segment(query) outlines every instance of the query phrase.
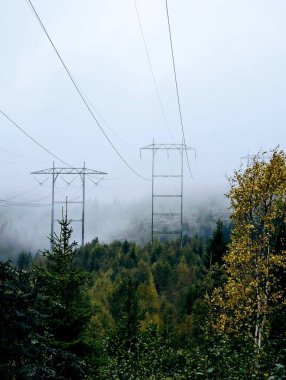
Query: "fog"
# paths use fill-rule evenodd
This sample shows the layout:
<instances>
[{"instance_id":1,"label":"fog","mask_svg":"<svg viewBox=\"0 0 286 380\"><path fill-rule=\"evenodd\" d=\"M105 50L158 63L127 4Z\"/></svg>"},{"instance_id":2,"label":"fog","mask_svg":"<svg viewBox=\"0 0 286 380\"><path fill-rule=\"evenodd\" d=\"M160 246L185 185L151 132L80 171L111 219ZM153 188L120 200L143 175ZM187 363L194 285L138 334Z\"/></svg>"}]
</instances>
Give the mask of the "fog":
<instances>
[{"instance_id":1,"label":"fog","mask_svg":"<svg viewBox=\"0 0 286 380\"><path fill-rule=\"evenodd\" d=\"M86 203L85 226L85 243L89 242L96 238L101 242L108 243L114 240L130 240L140 244L145 244L151 240L151 196L136 202L126 202L115 200L109 204L101 204L96 200L87 199ZM29 251L34 254L43 249L49 249L49 238L51 230L51 207L28 207L2 206L0 210L0 243L2 259L17 255L20 251ZM197 235L204 236L210 236L217 220L222 220L225 224L229 224L229 214L228 203L223 193L202 191L192 198L187 198L184 204L183 232L191 236ZM68 219L70 219L73 230L72 239L81 244L81 223L74 222L81 212L81 208L68 204ZM62 209L65 213L65 206L58 205L55 210L55 218L61 219ZM59 233L59 226L56 221L54 225L55 233Z\"/></svg>"},{"instance_id":2,"label":"fog","mask_svg":"<svg viewBox=\"0 0 286 380\"><path fill-rule=\"evenodd\" d=\"M164 0L136 0L153 71L168 125L164 121L148 63L133 1L129 0L86 1L66 0L34 0L33 3L63 59L87 98L89 104L106 134L123 159L115 151L87 110L62 66L27 2L15 0L3 0L1 4L0 41L1 46L0 77L0 109L12 118L21 128L49 151L73 167L81 167L85 161L88 168L108 173L97 186L87 179L86 241L98 236L103 241L126 237L142 239L134 232L134 226L139 223L146 237L150 222L152 155L150 151L143 151L140 159L140 148L152 143L181 143L182 137L173 70ZM285 149L286 27L285 18L286 4L284 0L271 1L267 0L240 1L218 0L168 0L186 144L196 148L197 158L189 151L191 176L185 161L184 176L184 217L187 222L199 217L197 210L205 208L212 196L222 198L227 188L226 177L240 166L240 157L278 146ZM64 165L13 125L0 113L1 136L0 145L1 200L22 203L42 204L34 207L20 205L8 206L0 202L0 223L5 231L5 239L32 249L45 246L50 230L51 178L45 177L34 179L30 172L51 168L54 160L57 167ZM63 201L67 195L65 182L59 177L56 190L59 201ZM81 191L80 184L75 181L70 186L69 200L80 197ZM158 168L170 170L174 157L165 155ZM72 219L79 218L80 210L72 210L69 205L69 214ZM80 241L79 226L75 224L75 238ZM56 218L60 217L61 209L59 204ZM46 181L41 185L37 181Z\"/></svg>"}]
</instances>

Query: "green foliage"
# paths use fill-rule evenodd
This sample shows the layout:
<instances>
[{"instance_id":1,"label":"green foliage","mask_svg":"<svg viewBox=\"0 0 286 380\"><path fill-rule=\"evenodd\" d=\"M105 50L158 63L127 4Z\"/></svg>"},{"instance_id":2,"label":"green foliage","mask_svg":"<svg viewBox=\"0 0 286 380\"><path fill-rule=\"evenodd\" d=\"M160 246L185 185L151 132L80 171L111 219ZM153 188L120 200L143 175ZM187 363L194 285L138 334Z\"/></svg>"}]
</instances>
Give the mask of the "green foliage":
<instances>
[{"instance_id":1,"label":"green foliage","mask_svg":"<svg viewBox=\"0 0 286 380\"><path fill-rule=\"evenodd\" d=\"M21 269L27 269L31 267L32 263L32 256L30 252L27 252L29 253L23 251L23 252L20 253L17 258L17 267Z\"/></svg>"},{"instance_id":2,"label":"green foliage","mask_svg":"<svg viewBox=\"0 0 286 380\"><path fill-rule=\"evenodd\" d=\"M228 251L223 258L224 265L220 267L221 259L216 260L216 264L211 267L204 279L205 294L202 300L198 300L198 308L194 308L194 324L198 326L197 343L199 357L205 360L200 366L201 373L205 376L211 371L211 378L228 379L266 379L284 376L285 355L285 282L286 254L284 246L285 230L286 158L284 152L274 149L266 161L259 155L255 156L246 170L237 170L230 182L231 186L228 194L233 212L231 216L234 225ZM211 246L219 247L218 242L222 240L222 228L217 229L211 241ZM199 327L199 320L204 323L204 328Z\"/></svg>"},{"instance_id":3,"label":"green foliage","mask_svg":"<svg viewBox=\"0 0 286 380\"><path fill-rule=\"evenodd\" d=\"M114 331L115 339L124 350L132 350L133 346L133 341L139 331L140 321L142 318L139 307L139 303L137 290L138 286L130 276L127 274L119 280L112 295L110 305L112 315L115 322L115 327ZM118 349L114 344L114 350Z\"/></svg>"},{"instance_id":4,"label":"green foliage","mask_svg":"<svg viewBox=\"0 0 286 380\"><path fill-rule=\"evenodd\" d=\"M0 263L0 300L1 308L0 331L0 374L2 379L7 379L12 378L22 371L25 367L29 365L29 358L32 354L33 348L32 339L33 341L34 322L32 318L28 316L31 304L34 300L33 290L30 284L30 275L22 271L12 267L10 262Z\"/></svg>"},{"instance_id":5,"label":"green foliage","mask_svg":"<svg viewBox=\"0 0 286 380\"><path fill-rule=\"evenodd\" d=\"M164 262L160 260L153 265L153 272L155 284L157 289L159 293L167 289L172 279L172 268L169 262Z\"/></svg>"},{"instance_id":6,"label":"green foliage","mask_svg":"<svg viewBox=\"0 0 286 380\"><path fill-rule=\"evenodd\" d=\"M67 378L75 379L84 375L85 367L84 358L89 351L89 347L85 342L83 338L85 329L91 314L89 299L84 291L83 286L87 279L86 273L79 269L73 269L73 261L76 254L76 242L69 243L73 231L69 226L70 222L66 216L59 222L61 229L59 236L56 235L51 239L52 247L51 251L44 251L43 255L45 259L43 265L35 267L37 282L38 295L37 300L37 307L45 316L43 322L43 328L50 337L50 345L54 350L53 360L58 372L58 375Z\"/></svg>"},{"instance_id":7,"label":"green foliage","mask_svg":"<svg viewBox=\"0 0 286 380\"><path fill-rule=\"evenodd\" d=\"M123 379L134 379L138 380L153 379L180 379L186 364L186 359L183 352L174 350L169 343L164 340L161 335L157 326L150 325L146 331L137 335L134 339L132 349L127 350L123 347L116 351L117 354L109 355L106 360L105 365L100 368L97 374L93 374L93 379L101 379L99 380L112 379L116 380ZM106 341L107 349L114 353L113 346L117 343L114 339Z\"/></svg>"},{"instance_id":8,"label":"green foliage","mask_svg":"<svg viewBox=\"0 0 286 380\"><path fill-rule=\"evenodd\" d=\"M212 265L216 264L221 265L223 261L223 258L226 253L226 244L224 234L224 228L223 223L219 220L217 222L215 231L214 231L210 240L207 252L207 259L206 266L209 267Z\"/></svg>"},{"instance_id":9,"label":"green foliage","mask_svg":"<svg viewBox=\"0 0 286 380\"><path fill-rule=\"evenodd\" d=\"M284 155L275 150L274 162L254 162L253 168L248 167L245 174L237 172L230 191L231 203L234 208L232 240L228 240L230 228L218 221L213 232L203 230L203 236L184 236L182 247L179 241L156 242L141 246L129 241L115 241L109 244L101 244L97 238L79 249L75 242L70 243L72 230L66 216L60 221L61 233L52 237L51 250L35 257L33 270L30 265L31 256L24 253L19 255L16 269L6 262L0 265L1 284L0 379L10 379L169 380L205 379L210 380L277 380L286 378L286 265L284 261L286 247L285 188L283 163ZM258 304L252 303L259 290L261 296L270 295L257 318ZM254 328L259 323L263 330L260 336L260 349L256 350ZM260 202L265 198L270 211L267 215Z\"/></svg>"},{"instance_id":10,"label":"green foliage","mask_svg":"<svg viewBox=\"0 0 286 380\"><path fill-rule=\"evenodd\" d=\"M0 378L9 380L12 379L37 379L39 378L52 379L56 378L56 374L50 359L52 355L52 350L49 346L48 338L42 330L42 321L44 317L36 306L37 294L34 273L30 271L25 271L11 266L10 262L0 263L0 302L1 306L0 323Z\"/></svg>"}]
</instances>

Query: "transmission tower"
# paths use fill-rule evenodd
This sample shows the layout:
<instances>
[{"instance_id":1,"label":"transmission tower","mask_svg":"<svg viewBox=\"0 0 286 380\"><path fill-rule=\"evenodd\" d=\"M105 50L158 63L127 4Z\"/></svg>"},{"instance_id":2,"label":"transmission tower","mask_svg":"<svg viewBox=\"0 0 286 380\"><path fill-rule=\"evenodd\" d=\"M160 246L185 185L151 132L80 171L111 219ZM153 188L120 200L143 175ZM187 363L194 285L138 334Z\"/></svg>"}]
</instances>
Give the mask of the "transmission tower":
<instances>
[{"instance_id":1,"label":"transmission tower","mask_svg":"<svg viewBox=\"0 0 286 380\"><path fill-rule=\"evenodd\" d=\"M91 169L86 168L85 161L82 168L62 167L55 167L54 162L53 163L53 167L48 169L39 170L31 173L33 175L45 175L52 176L52 184L51 221L51 239L54 235L54 222L57 221L54 216L55 210L55 204L81 204L82 208L81 219L75 219L71 221L75 222L81 222L81 240L82 247L84 244L85 220L85 192L86 176L90 177L100 175L100 176L108 174L103 172L102 172ZM64 200L60 201L55 201L55 184L59 176L70 176L79 175L82 183L82 199L79 201L68 201L68 197ZM72 182L65 181L68 185Z\"/></svg>"},{"instance_id":2,"label":"transmission tower","mask_svg":"<svg viewBox=\"0 0 286 380\"><path fill-rule=\"evenodd\" d=\"M242 160L246 160L247 164L247 166L248 168L251 164L253 159L255 158L259 159L264 162L269 158L269 157L267 153L268 152L264 152L256 154L249 154L249 151L248 154L240 158L240 163L242 163Z\"/></svg>"},{"instance_id":3,"label":"transmission tower","mask_svg":"<svg viewBox=\"0 0 286 380\"><path fill-rule=\"evenodd\" d=\"M140 149L140 158L142 150L152 150L152 208L151 231L151 241L153 242L156 236L168 235L179 236L182 244L183 231L182 229L183 223L183 200L184 166L184 153L188 150L195 150L194 148L190 147L183 143L179 144L155 144L153 139L153 143ZM166 151L168 159L170 156L170 152L179 154L179 161L175 172L171 172L170 166L164 165L167 171L159 172L156 163L156 159L159 151ZM168 193L164 190L156 188L157 183L164 179L175 180L177 187L175 192L170 192L170 184ZM169 202L163 206L163 211L159 206L158 202L163 199Z\"/></svg>"}]
</instances>

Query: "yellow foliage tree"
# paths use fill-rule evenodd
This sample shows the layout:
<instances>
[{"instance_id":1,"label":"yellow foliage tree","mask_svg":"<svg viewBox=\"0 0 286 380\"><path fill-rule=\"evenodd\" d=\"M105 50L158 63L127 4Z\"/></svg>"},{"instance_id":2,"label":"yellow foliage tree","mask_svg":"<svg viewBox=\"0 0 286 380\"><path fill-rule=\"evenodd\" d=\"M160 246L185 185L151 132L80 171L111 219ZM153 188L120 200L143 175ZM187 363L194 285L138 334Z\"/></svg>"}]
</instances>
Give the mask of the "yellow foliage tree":
<instances>
[{"instance_id":1,"label":"yellow foliage tree","mask_svg":"<svg viewBox=\"0 0 286 380\"><path fill-rule=\"evenodd\" d=\"M286 252L277 248L277 241L281 227L285 222L286 200L286 157L284 152L276 148L267 155L263 153L253 157L245 170L239 169L230 180L230 192L226 195L229 199L232 212L231 218L234 226L228 252L225 257L225 265L226 281L221 290L217 288L213 295L213 303L220 311L218 320L215 327L226 332L248 331L253 338L256 352L260 350L267 335L267 326L269 318L276 306L285 302L285 295L283 290L277 286L278 281L277 274L286 270Z\"/></svg>"},{"instance_id":2,"label":"yellow foliage tree","mask_svg":"<svg viewBox=\"0 0 286 380\"><path fill-rule=\"evenodd\" d=\"M94 315L92 315L90 323L91 329L93 332L94 336L103 336L106 330L110 329L114 326L114 322L111 314L109 308L109 301L114 290L111 278L112 272L113 271L109 270L106 272L102 272L94 274L93 281L93 286L89 290L89 294L91 301L92 307L94 311Z\"/></svg>"}]
</instances>

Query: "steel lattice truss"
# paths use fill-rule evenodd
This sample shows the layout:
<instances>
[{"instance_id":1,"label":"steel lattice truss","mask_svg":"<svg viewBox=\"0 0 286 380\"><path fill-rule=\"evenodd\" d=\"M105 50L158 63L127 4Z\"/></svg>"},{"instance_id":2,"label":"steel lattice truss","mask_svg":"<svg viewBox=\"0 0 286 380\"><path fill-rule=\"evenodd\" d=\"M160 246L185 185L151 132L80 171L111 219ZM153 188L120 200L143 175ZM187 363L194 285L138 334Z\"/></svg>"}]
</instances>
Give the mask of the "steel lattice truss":
<instances>
[{"instance_id":1,"label":"steel lattice truss","mask_svg":"<svg viewBox=\"0 0 286 380\"><path fill-rule=\"evenodd\" d=\"M102 180L104 175L108 174L107 173L91 169L86 168L84 163L83 167L56 167L53 164L52 168L45 169L37 171L30 173L33 175L43 175L52 176L52 201L51 206L52 204L51 217L51 239L54 235L54 223L55 221L54 216L54 212L55 204L58 203L62 204L62 201L58 202L55 201L55 184L59 176L72 175L76 175L80 177L82 182L82 201L69 201L66 197L66 205L69 203L77 203L82 204L82 215L81 219L75 220L74 218L73 222L80 222L82 226L82 245L84 245L85 216L85 189L86 175L92 182L96 183L89 177L98 175L102 177L100 180Z\"/></svg>"},{"instance_id":2,"label":"steel lattice truss","mask_svg":"<svg viewBox=\"0 0 286 380\"><path fill-rule=\"evenodd\" d=\"M185 144L179 144L171 143L165 144L159 143L161 144L154 143L141 148L140 149L140 153L141 155L141 150L156 150L154 151L161 150L177 150L181 151L190 150L194 150L195 152L195 148L188 146Z\"/></svg>"},{"instance_id":3,"label":"steel lattice truss","mask_svg":"<svg viewBox=\"0 0 286 380\"><path fill-rule=\"evenodd\" d=\"M179 235L182 241L183 208L183 152L190 150L194 150L196 149L182 143L180 144L173 143L163 144L159 144L154 142L140 149L140 158L142 150L152 150L152 208L151 231L151 240L154 241L155 235L159 236L162 235ZM171 151L176 151L180 153L180 170L177 174L165 173L166 174L156 173L155 166L156 151L165 150L167 154ZM180 185L180 190L177 194L163 193L155 193L154 187L155 183L161 178L177 178ZM156 212L155 207L158 199L162 198L169 199L179 198L179 206L175 212L169 212L166 210L162 212Z\"/></svg>"},{"instance_id":4,"label":"steel lattice truss","mask_svg":"<svg viewBox=\"0 0 286 380\"><path fill-rule=\"evenodd\" d=\"M42 175L40 174L47 175L74 175L72 174L80 175L84 174L87 175L106 175L107 173L91 169L85 168L77 168L57 167L59 168L55 167L54 168L50 168L37 171L30 173L36 175Z\"/></svg>"}]
</instances>

